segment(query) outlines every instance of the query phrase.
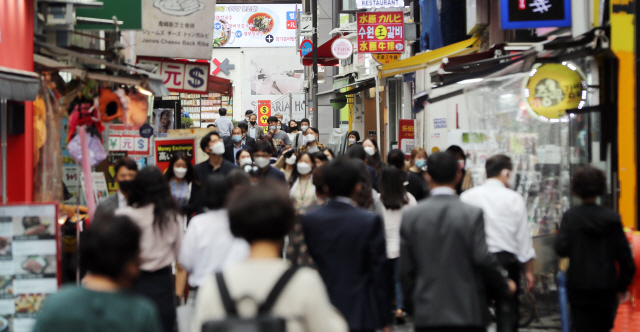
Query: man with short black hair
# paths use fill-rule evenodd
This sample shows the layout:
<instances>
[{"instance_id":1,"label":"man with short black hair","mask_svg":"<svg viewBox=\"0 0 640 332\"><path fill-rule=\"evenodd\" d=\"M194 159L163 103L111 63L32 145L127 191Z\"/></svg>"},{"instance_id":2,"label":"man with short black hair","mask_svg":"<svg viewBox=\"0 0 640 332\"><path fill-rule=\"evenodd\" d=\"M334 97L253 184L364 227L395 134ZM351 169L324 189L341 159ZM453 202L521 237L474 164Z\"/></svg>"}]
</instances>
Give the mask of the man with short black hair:
<instances>
[{"instance_id":1,"label":"man with short black hair","mask_svg":"<svg viewBox=\"0 0 640 332\"><path fill-rule=\"evenodd\" d=\"M387 292L389 282L384 267L387 259L383 225L380 217L373 213L356 207L354 200L361 188L359 168L355 161L347 158L338 158L323 167L324 182L328 188L331 199L326 205L304 215L301 221L305 240L311 255L326 285L331 302L343 315L348 323L350 331L372 331L380 329L390 332L390 301Z\"/></svg>"},{"instance_id":2,"label":"man with short black hair","mask_svg":"<svg viewBox=\"0 0 640 332\"><path fill-rule=\"evenodd\" d=\"M223 156L226 150L223 141L217 132L214 131L209 133L201 139L200 146L203 151L209 155L209 159L194 166L195 173L201 183L210 175L219 173L226 176L230 172L238 166L224 159Z\"/></svg>"},{"instance_id":3,"label":"man with short black hair","mask_svg":"<svg viewBox=\"0 0 640 332\"><path fill-rule=\"evenodd\" d=\"M307 130L309 129L310 125L310 120L306 118L304 118L299 122L300 124L300 135L297 136L297 140L294 145L296 149L298 149L304 145L307 144L306 136L304 135L307 135Z\"/></svg>"},{"instance_id":4,"label":"man with short black hair","mask_svg":"<svg viewBox=\"0 0 640 332\"><path fill-rule=\"evenodd\" d=\"M219 112L220 117L219 118L215 120L214 124L218 129L218 133L221 138L225 139L229 137L230 137L232 129L234 128L232 120L226 117L227 112L226 108L221 108L220 107Z\"/></svg>"},{"instance_id":5,"label":"man with short black hair","mask_svg":"<svg viewBox=\"0 0 640 332\"><path fill-rule=\"evenodd\" d=\"M286 132L283 131L278 128L278 122L280 121L276 116L272 116L268 118L269 132L272 136L273 143L278 151L279 151L283 148L291 147L291 143L288 136Z\"/></svg>"},{"instance_id":6,"label":"man with short black hair","mask_svg":"<svg viewBox=\"0 0 640 332\"><path fill-rule=\"evenodd\" d=\"M94 215L100 215L115 211L118 208L122 208L127 206L127 195L130 189L131 184L136 175L138 170L136 162L126 156L116 161L114 165L114 170L115 174L113 179L118 186L116 193L111 195L107 198L99 202L96 208Z\"/></svg>"},{"instance_id":7,"label":"man with short black hair","mask_svg":"<svg viewBox=\"0 0 640 332\"><path fill-rule=\"evenodd\" d=\"M250 115L254 113L252 110L247 110L245 113L245 118L242 120L238 122L238 126L241 122L242 123L249 125L250 119Z\"/></svg>"},{"instance_id":8,"label":"man with short black hair","mask_svg":"<svg viewBox=\"0 0 640 332\"><path fill-rule=\"evenodd\" d=\"M226 160L235 164L236 164L236 158L237 152L243 149L248 150L250 154L252 152L252 148L244 145L242 135L242 131L238 126L232 130L231 143L225 146L225 152L223 156Z\"/></svg>"},{"instance_id":9,"label":"man with short black hair","mask_svg":"<svg viewBox=\"0 0 640 332\"><path fill-rule=\"evenodd\" d=\"M271 157L273 149L270 143L266 141L258 141L255 146L256 148L253 154L253 159L256 166L260 169L259 176L268 177L272 178L286 182L286 178L283 172L276 168L270 165L271 161Z\"/></svg>"},{"instance_id":10,"label":"man with short black hair","mask_svg":"<svg viewBox=\"0 0 640 332\"><path fill-rule=\"evenodd\" d=\"M455 155L447 152L433 153L427 160L427 178L431 188L430 197L412 208L405 210L401 224L401 232L400 274L407 312L414 314L415 332L449 331L484 332L488 324L487 315L487 290L493 294L506 297L512 295L516 288L516 284L502 276L504 271L499 265L494 255L489 252L486 241L482 209L463 203L457 198L455 188L462 175Z\"/></svg>"},{"instance_id":11,"label":"man with short black hair","mask_svg":"<svg viewBox=\"0 0 640 332\"><path fill-rule=\"evenodd\" d=\"M242 133L242 144L254 150L256 141L254 138L249 136L248 133L249 128L248 124L242 122L238 124L238 128L240 128Z\"/></svg>"},{"instance_id":12,"label":"man with short black hair","mask_svg":"<svg viewBox=\"0 0 640 332\"><path fill-rule=\"evenodd\" d=\"M535 278L532 270L533 261L536 256L528 223L528 212L524 198L514 190L516 186L516 176L511 159L505 155L495 155L487 160L485 165L487 176L487 180L483 185L475 187L463 192L459 198L462 202L482 208L485 225L486 239L489 251L495 254L500 264L508 273L510 278L519 284L520 278L521 264L525 269L528 291L534 286ZM518 330L518 298L515 296L507 298L496 298L497 332L512 332Z\"/></svg>"}]
</instances>

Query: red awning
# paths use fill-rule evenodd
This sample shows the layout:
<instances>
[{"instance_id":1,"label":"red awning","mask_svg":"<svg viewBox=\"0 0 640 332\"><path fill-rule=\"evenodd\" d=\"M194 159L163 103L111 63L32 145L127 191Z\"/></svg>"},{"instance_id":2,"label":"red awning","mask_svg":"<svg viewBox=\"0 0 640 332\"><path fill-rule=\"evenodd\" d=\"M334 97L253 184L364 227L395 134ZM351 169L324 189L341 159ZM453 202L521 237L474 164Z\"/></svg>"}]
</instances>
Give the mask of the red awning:
<instances>
[{"instance_id":1,"label":"red awning","mask_svg":"<svg viewBox=\"0 0 640 332\"><path fill-rule=\"evenodd\" d=\"M339 34L323 44L318 47L318 64L325 66L339 66L339 62L340 60L334 57L331 51L331 46L334 41L344 35ZM313 54L312 52L303 57L303 66L313 66Z\"/></svg>"},{"instance_id":2,"label":"red awning","mask_svg":"<svg viewBox=\"0 0 640 332\"><path fill-rule=\"evenodd\" d=\"M224 95L233 96L233 92L232 83L230 80L215 76L209 74L209 92L214 93L219 93Z\"/></svg>"}]
</instances>

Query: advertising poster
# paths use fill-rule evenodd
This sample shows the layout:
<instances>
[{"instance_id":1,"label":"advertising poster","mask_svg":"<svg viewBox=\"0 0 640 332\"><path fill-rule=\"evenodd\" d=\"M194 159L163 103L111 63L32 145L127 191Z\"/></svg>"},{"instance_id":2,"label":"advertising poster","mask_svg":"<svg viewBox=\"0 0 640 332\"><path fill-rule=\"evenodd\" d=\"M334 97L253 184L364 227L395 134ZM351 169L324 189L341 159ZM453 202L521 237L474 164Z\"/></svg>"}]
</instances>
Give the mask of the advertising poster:
<instances>
[{"instance_id":1,"label":"advertising poster","mask_svg":"<svg viewBox=\"0 0 640 332\"><path fill-rule=\"evenodd\" d=\"M198 59L210 60L212 52L212 38L213 33L215 0L142 0L142 14L143 30L136 32L136 49L137 55L173 58Z\"/></svg>"},{"instance_id":2,"label":"advertising poster","mask_svg":"<svg viewBox=\"0 0 640 332\"><path fill-rule=\"evenodd\" d=\"M400 53L404 52L404 23L403 12L397 11L395 12L361 12L357 13L358 48L359 53Z\"/></svg>"},{"instance_id":3,"label":"advertising poster","mask_svg":"<svg viewBox=\"0 0 640 332\"><path fill-rule=\"evenodd\" d=\"M296 33L296 4L290 4L226 4L215 6L215 21L213 33L213 47L219 47L297 47ZM297 9L301 11L301 6L297 5Z\"/></svg>"},{"instance_id":4,"label":"advertising poster","mask_svg":"<svg viewBox=\"0 0 640 332\"><path fill-rule=\"evenodd\" d=\"M102 200L108 197L109 193L107 184L106 179L104 173L100 172L92 172L92 181L94 193L95 202L98 203ZM80 177L81 181L82 189L85 194L85 202L86 200L86 191L84 185L84 174L80 172Z\"/></svg>"},{"instance_id":5,"label":"advertising poster","mask_svg":"<svg viewBox=\"0 0 640 332\"><path fill-rule=\"evenodd\" d=\"M409 159L411 152L415 146L414 124L414 120L400 119L398 124L399 128L398 132L399 142L399 149L403 151L407 155L407 159Z\"/></svg>"},{"instance_id":6,"label":"advertising poster","mask_svg":"<svg viewBox=\"0 0 640 332\"><path fill-rule=\"evenodd\" d=\"M204 94L208 93L208 74L210 71L210 62L197 62L185 60L179 60L145 57L138 57L136 62L146 64L152 64L156 65L160 72L159 73L163 78L163 82L169 91L176 92Z\"/></svg>"},{"instance_id":7,"label":"advertising poster","mask_svg":"<svg viewBox=\"0 0 640 332\"><path fill-rule=\"evenodd\" d=\"M109 151L107 158L109 166L108 165L107 185L109 193L115 193L118 188L118 186L115 180L115 170L114 166L117 161L123 158L128 156L126 151Z\"/></svg>"},{"instance_id":8,"label":"advertising poster","mask_svg":"<svg viewBox=\"0 0 640 332\"><path fill-rule=\"evenodd\" d=\"M25 332L31 332L35 322L36 315L48 295L57 292L58 284L58 262L57 258L58 250L56 242L57 208L56 204L35 204L33 205L5 205L0 207L0 331Z\"/></svg>"},{"instance_id":9,"label":"advertising poster","mask_svg":"<svg viewBox=\"0 0 640 332\"><path fill-rule=\"evenodd\" d=\"M145 138L141 137L139 132L140 126L136 125L128 125L130 126L112 124L107 127L108 137L108 151L126 151L129 156L150 156L151 154L149 143L150 138ZM172 116L169 121L172 125Z\"/></svg>"},{"instance_id":10,"label":"advertising poster","mask_svg":"<svg viewBox=\"0 0 640 332\"><path fill-rule=\"evenodd\" d=\"M196 164L196 160L194 156L196 145L196 141L195 137L188 137L184 138L157 138L154 143L154 148L156 159L156 166L163 172L165 172L169 165L170 161L174 154L181 151L186 153L190 157L192 166Z\"/></svg>"},{"instance_id":11,"label":"advertising poster","mask_svg":"<svg viewBox=\"0 0 640 332\"><path fill-rule=\"evenodd\" d=\"M175 129L173 124L174 120L174 109L153 109L152 125L155 133L157 137L166 137L169 130Z\"/></svg>"}]
</instances>

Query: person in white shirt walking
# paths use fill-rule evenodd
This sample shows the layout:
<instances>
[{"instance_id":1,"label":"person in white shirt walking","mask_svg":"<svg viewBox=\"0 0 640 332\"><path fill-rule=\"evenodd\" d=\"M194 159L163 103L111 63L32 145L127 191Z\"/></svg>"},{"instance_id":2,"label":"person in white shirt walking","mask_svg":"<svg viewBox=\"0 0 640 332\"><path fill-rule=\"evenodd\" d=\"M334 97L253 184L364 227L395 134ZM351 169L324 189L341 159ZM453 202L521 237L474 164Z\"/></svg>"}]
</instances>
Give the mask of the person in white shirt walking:
<instances>
[{"instance_id":1,"label":"person in white shirt walking","mask_svg":"<svg viewBox=\"0 0 640 332\"><path fill-rule=\"evenodd\" d=\"M228 139L231 135L231 133L233 129L234 128L233 123L230 119L226 117L227 112L226 108L221 108L220 107L219 112L220 117L213 123L217 127L219 136L224 139Z\"/></svg>"},{"instance_id":2,"label":"person in white shirt walking","mask_svg":"<svg viewBox=\"0 0 640 332\"><path fill-rule=\"evenodd\" d=\"M532 271L532 263L536 257L529 228L526 204L524 198L510 188L515 188L515 176L511 159L504 155L497 155L487 159L486 166L487 180L484 184L465 191L460 197L460 201L482 208L484 217L487 242L489 250L496 255L499 262L508 272L510 278L519 284L521 267L524 266L527 285L526 290L530 291L534 286L535 278ZM507 299L496 298L497 332L518 331L518 303L517 296Z\"/></svg>"}]
</instances>

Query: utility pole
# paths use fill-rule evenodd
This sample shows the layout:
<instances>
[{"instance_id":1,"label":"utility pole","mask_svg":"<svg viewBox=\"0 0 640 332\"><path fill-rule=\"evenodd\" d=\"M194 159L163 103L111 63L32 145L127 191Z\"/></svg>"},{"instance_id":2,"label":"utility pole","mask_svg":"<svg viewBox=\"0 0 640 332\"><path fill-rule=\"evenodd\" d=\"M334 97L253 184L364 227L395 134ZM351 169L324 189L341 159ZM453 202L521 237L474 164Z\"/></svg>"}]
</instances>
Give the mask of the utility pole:
<instances>
[{"instance_id":1,"label":"utility pole","mask_svg":"<svg viewBox=\"0 0 640 332\"><path fill-rule=\"evenodd\" d=\"M313 76L312 87L313 109L312 124L317 128L319 127L318 122L318 96L317 98L318 90L318 43L317 30L318 26L317 7L317 0L311 0L312 26L312 41L313 47L312 51L313 61Z\"/></svg>"}]
</instances>

